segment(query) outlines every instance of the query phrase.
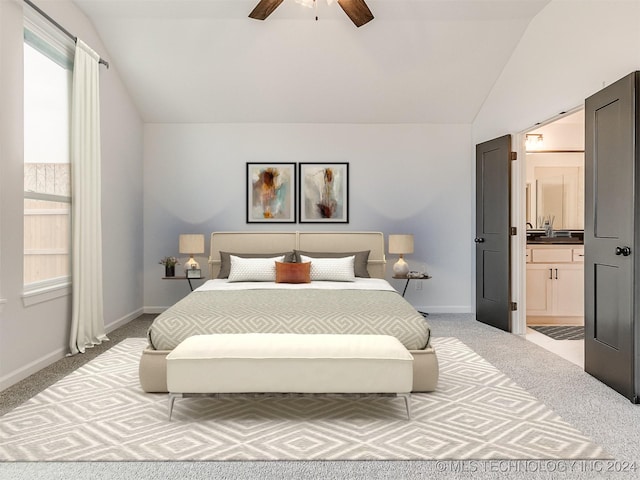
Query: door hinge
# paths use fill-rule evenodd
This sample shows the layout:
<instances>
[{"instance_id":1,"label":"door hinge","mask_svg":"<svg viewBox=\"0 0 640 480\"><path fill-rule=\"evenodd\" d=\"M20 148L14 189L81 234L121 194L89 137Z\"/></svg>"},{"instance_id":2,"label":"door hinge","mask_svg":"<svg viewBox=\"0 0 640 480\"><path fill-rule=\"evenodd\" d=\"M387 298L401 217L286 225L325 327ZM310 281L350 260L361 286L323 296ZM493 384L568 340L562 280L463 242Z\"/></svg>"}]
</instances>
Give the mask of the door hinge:
<instances>
[{"instance_id":1,"label":"door hinge","mask_svg":"<svg viewBox=\"0 0 640 480\"><path fill-rule=\"evenodd\" d=\"M510 302L510 311L517 311L517 302Z\"/></svg>"},{"instance_id":2,"label":"door hinge","mask_svg":"<svg viewBox=\"0 0 640 480\"><path fill-rule=\"evenodd\" d=\"M510 227L510 235L514 236L517 235L517 227Z\"/></svg>"},{"instance_id":3,"label":"door hinge","mask_svg":"<svg viewBox=\"0 0 640 480\"><path fill-rule=\"evenodd\" d=\"M517 152L510 152L509 157L510 160L513 161L517 160Z\"/></svg>"}]
</instances>

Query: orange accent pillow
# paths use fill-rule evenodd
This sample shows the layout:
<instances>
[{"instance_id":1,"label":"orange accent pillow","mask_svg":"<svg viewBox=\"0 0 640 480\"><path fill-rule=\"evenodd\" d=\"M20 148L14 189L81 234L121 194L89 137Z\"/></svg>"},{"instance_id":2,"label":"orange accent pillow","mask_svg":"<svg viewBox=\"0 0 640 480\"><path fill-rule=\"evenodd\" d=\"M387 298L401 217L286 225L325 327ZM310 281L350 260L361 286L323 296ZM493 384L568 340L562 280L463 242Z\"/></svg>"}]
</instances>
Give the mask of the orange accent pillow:
<instances>
[{"instance_id":1,"label":"orange accent pillow","mask_svg":"<svg viewBox=\"0 0 640 480\"><path fill-rule=\"evenodd\" d=\"M301 283L311 283L310 274L311 262L301 263L276 262L276 283L290 283L294 284Z\"/></svg>"}]
</instances>

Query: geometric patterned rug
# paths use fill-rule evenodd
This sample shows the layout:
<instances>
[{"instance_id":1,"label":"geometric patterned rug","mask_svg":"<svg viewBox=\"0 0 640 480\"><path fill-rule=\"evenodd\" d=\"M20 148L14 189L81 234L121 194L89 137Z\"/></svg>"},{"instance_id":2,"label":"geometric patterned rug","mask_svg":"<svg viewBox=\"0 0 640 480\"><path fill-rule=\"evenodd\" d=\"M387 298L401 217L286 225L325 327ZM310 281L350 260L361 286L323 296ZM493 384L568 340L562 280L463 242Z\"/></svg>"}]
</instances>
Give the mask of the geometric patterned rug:
<instances>
[{"instance_id":1,"label":"geometric patterned rug","mask_svg":"<svg viewBox=\"0 0 640 480\"><path fill-rule=\"evenodd\" d=\"M167 421L167 394L145 394L138 384L138 362L147 339L130 338L123 341L12 411L0 418L0 461L7 461L240 460L344 460L581 459L610 458L603 450L456 338L433 338L441 369L437 392L412 395L413 420L407 421L403 400L390 397L295 396L291 397L233 396L218 398L188 398L176 400L172 422Z\"/></svg>"},{"instance_id":2,"label":"geometric patterned rug","mask_svg":"<svg viewBox=\"0 0 640 480\"><path fill-rule=\"evenodd\" d=\"M555 340L584 340L584 326L574 326L566 325L550 326L527 326Z\"/></svg>"}]
</instances>

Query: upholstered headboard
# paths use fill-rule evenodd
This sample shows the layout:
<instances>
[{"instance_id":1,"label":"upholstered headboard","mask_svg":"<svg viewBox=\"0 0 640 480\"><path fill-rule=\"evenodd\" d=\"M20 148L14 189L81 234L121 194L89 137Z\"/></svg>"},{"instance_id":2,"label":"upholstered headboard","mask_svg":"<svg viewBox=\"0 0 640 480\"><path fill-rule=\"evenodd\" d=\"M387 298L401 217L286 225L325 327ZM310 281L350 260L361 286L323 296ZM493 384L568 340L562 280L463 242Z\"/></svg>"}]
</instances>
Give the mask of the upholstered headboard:
<instances>
[{"instance_id":1,"label":"upholstered headboard","mask_svg":"<svg viewBox=\"0 0 640 480\"><path fill-rule=\"evenodd\" d=\"M323 252L346 252L370 250L367 268L372 278L384 278L386 261L385 257L384 236L382 232L212 232L211 237L209 262L210 270L210 278L216 278L220 268L220 251L243 253L278 253L296 249L308 251Z\"/></svg>"}]
</instances>

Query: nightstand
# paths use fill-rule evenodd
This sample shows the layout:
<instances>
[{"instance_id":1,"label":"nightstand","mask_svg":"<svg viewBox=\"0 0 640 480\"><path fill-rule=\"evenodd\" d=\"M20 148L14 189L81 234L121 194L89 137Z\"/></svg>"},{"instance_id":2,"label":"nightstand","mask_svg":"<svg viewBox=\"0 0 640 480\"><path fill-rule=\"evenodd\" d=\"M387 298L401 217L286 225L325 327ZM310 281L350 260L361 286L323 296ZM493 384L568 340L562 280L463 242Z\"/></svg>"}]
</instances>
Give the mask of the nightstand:
<instances>
[{"instance_id":1,"label":"nightstand","mask_svg":"<svg viewBox=\"0 0 640 480\"><path fill-rule=\"evenodd\" d=\"M417 276L412 276L410 277L406 275L395 275L391 278L396 279L402 279L406 280L406 282L403 290L402 295L404 298L409 282L412 280L424 280L432 278L432 277L426 274L421 274ZM424 316L428 316L428 313L419 311L417 312Z\"/></svg>"},{"instance_id":2,"label":"nightstand","mask_svg":"<svg viewBox=\"0 0 640 480\"><path fill-rule=\"evenodd\" d=\"M198 277L191 277L187 278L186 276L182 276L166 277L167 276L161 278L164 280L187 280L189 284L191 292L192 290L193 292L193 287L191 281L192 280L201 280L206 278L202 276Z\"/></svg>"},{"instance_id":3,"label":"nightstand","mask_svg":"<svg viewBox=\"0 0 640 480\"><path fill-rule=\"evenodd\" d=\"M404 298L409 282L412 280L424 280L432 278L432 277L426 274L420 274L419 276L415 276L409 277L406 275L395 275L391 278L396 279L402 279L406 280L405 286L403 290L402 295Z\"/></svg>"}]
</instances>

